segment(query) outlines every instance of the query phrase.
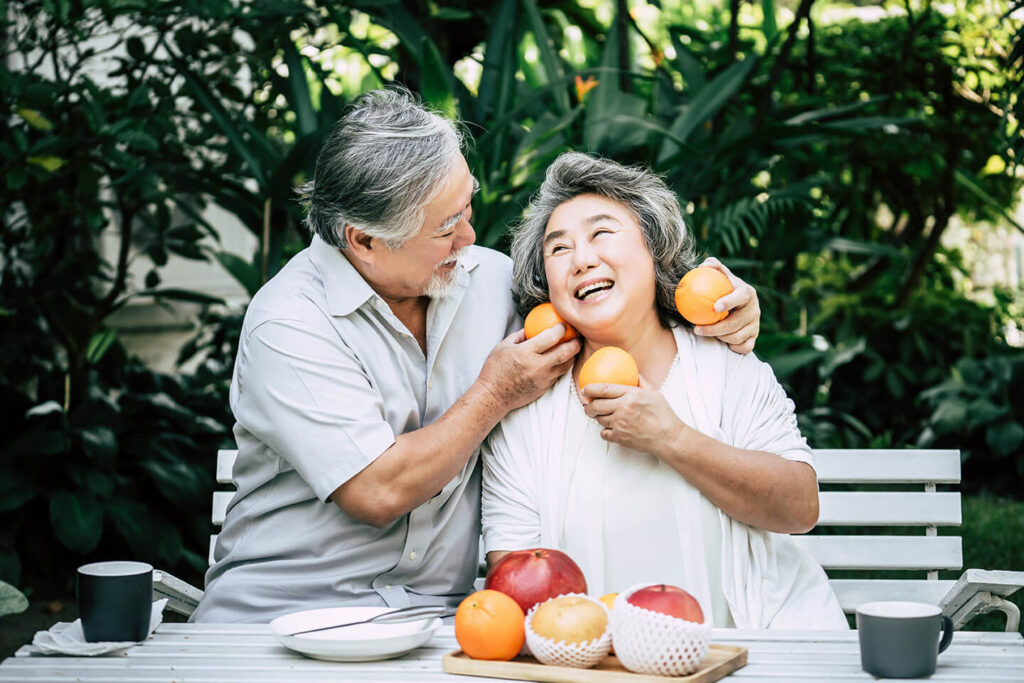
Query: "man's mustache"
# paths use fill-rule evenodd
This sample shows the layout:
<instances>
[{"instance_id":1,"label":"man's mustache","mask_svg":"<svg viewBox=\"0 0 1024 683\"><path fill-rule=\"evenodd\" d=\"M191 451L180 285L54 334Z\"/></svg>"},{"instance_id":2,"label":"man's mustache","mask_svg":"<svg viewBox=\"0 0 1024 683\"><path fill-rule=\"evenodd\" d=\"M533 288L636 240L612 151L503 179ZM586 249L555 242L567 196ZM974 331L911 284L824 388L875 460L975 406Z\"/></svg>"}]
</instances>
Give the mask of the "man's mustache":
<instances>
[{"instance_id":1,"label":"man's mustache","mask_svg":"<svg viewBox=\"0 0 1024 683\"><path fill-rule=\"evenodd\" d=\"M465 253L468 247L463 247L440 263L435 267L438 268L457 262L460 257Z\"/></svg>"}]
</instances>

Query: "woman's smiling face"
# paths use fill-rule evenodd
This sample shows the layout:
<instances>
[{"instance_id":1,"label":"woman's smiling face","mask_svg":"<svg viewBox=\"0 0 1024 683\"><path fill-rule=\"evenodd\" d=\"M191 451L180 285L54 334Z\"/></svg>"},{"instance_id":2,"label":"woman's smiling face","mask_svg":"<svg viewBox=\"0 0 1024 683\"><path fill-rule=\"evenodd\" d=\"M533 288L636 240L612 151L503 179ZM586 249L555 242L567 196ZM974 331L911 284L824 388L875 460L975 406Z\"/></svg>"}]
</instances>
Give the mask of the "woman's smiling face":
<instances>
[{"instance_id":1,"label":"woman's smiling face","mask_svg":"<svg viewBox=\"0 0 1024 683\"><path fill-rule=\"evenodd\" d=\"M638 332L649 316L657 326L654 265L636 217L620 203L595 194L582 194L558 206L549 219L545 232L543 250L550 300L559 314L589 340L599 342Z\"/></svg>"}]
</instances>

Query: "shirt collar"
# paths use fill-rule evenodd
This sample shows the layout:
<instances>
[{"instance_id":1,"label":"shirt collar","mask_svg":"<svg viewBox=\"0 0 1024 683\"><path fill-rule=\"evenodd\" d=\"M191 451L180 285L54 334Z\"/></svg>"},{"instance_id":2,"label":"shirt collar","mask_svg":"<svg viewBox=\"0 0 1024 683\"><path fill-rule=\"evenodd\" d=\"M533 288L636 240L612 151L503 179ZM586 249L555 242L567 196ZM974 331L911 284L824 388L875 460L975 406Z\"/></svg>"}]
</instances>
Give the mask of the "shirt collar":
<instances>
[{"instance_id":1,"label":"shirt collar","mask_svg":"<svg viewBox=\"0 0 1024 683\"><path fill-rule=\"evenodd\" d=\"M323 280L330 314L336 316L347 316L376 295L374 291L354 266L348 260L341 250L328 244L318 235L314 234L310 246L310 259ZM472 246L460 259L457 267L470 273L479 263Z\"/></svg>"},{"instance_id":2,"label":"shirt collar","mask_svg":"<svg viewBox=\"0 0 1024 683\"><path fill-rule=\"evenodd\" d=\"M374 291L339 249L328 244L318 235L314 235L310 245L310 258L323 280L329 311L333 316L347 316L375 295Z\"/></svg>"}]
</instances>

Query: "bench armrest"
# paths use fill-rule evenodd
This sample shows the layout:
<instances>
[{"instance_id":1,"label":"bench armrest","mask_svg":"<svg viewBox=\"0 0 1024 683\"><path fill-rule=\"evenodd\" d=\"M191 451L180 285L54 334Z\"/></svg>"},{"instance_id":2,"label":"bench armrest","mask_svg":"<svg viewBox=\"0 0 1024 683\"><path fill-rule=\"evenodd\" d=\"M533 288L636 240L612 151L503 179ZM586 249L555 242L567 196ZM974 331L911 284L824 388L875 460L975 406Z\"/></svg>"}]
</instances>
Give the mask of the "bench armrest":
<instances>
[{"instance_id":1,"label":"bench armrest","mask_svg":"<svg viewBox=\"0 0 1024 683\"><path fill-rule=\"evenodd\" d=\"M972 617L994 610L1003 611L1007 617L1006 632L1015 631L1019 628L1020 612L1013 603L1004 599L1024 586L1024 572L1014 571L996 571L976 569L967 569L939 603L944 613L952 618L955 629L961 629Z\"/></svg>"},{"instance_id":2,"label":"bench armrest","mask_svg":"<svg viewBox=\"0 0 1024 683\"><path fill-rule=\"evenodd\" d=\"M165 608L189 617L198 605L204 594L202 590L162 570L155 569L153 573L153 600L167 598L168 602Z\"/></svg>"}]
</instances>

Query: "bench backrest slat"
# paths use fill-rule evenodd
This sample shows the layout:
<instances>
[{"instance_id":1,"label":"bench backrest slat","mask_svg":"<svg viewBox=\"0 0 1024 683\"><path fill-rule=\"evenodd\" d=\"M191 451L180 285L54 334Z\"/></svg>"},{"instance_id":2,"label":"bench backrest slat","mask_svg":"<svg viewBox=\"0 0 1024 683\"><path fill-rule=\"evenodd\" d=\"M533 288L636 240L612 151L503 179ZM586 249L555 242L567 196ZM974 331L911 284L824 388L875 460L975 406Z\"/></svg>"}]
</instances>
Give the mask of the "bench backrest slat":
<instances>
[{"instance_id":1,"label":"bench backrest slat","mask_svg":"<svg viewBox=\"0 0 1024 683\"><path fill-rule=\"evenodd\" d=\"M951 580L899 579L832 579L830 583L844 611L848 613L854 612L857 606L867 602L885 600L911 601L938 604L956 582Z\"/></svg>"},{"instance_id":2,"label":"bench backrest slat","mask_svg":"<svg viewBox=\"0 0 1024 683\"><path fill-rule=\"evenodd\" d=\"M232 475L234 463L237 456L237 450L229 450L223 449L218 451L217 455L216 472L216 481L221 484L233 484L233 479Z\"/></svg>"},{"instance_id":3,"label":"bench backrest slat","mask_svg":"<svg viewBox=\"0 0 1024 683\"><path fill-rule=\"evenodd\" d=\"M912 450L884 449L850 450L814 449L814 457L819 483L893 483L908 484L917 483L956 484L960 482L960 455L958 450Z\"/></svg>"},{"instance_id":4,"label":"bench backrest slat","mask_svg":"<svg viewBox=\"0 0 1024 683\"><path fill-rule=\"evenodd\" d=\"M809 552L826 569L897 570L919 570L958 569L962 567L961 539L955 536L859 536L803 535L792 537L798 544Z\"/></svg>"},{"instance_id":5,"label":"bench backrest slat","mask_svg":"<svg viewBox=\"0 0 1024 683\"><path fill-rule=\"evenodd\" d=\"M882 492L824 491L819 494L820 508L818 525L869 526L959 526L961 522L961 503L960 494L956 492Z\"/></svg>"},{"instance_id":6,"label":"bench backrest slat","mask_svg":"<svg viewBox=\"0 0 1024 683\"><path fill-rule=\"evenodd\" d=\"M211 518L213 525L222 526L226 516L226 512L229 504L234 495L234 492L226 491L217 491L213 493L212 512Z\"/></svg>"}]
</instances>

